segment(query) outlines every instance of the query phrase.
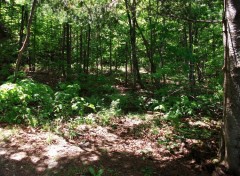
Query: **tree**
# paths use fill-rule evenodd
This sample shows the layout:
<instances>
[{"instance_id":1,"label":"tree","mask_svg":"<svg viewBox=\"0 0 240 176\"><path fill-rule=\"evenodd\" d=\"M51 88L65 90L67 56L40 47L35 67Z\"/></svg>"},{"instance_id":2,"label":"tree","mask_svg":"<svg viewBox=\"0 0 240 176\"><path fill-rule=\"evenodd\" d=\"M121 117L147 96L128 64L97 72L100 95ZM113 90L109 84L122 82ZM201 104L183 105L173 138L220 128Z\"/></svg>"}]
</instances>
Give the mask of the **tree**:
<instances>
[{"instance_id":1,"label":"tree","mask_svg":"<svg viewBox=\"0 0 240 176\"><path fill-rule=\"evenodd\" d=\"M139 66L137 57L136 34L136 4L137 6L136 0L133 0L132 4L130 4L128 0L125 0L125 4L128 18L130 31L131 50L132 54L133 70L133 79L134 79L133 83L133 87L136 88L136 83L138 82L141 87L143 87L139 70Z\"/></svg>"},{"instance_id":2,"label":"tree","mask_svg":"<svg viewBox=\"0 0 240 176\"><path fill-rule=\"evenodd\" d=\"M14 83L15 82L17 77L17 73L19 70L22 57L23 53L25 50L28 44L30 36L32 21L33 21L33 17L37 3L37 0L33 0L32 5L32 6L29 18L28 20L27 31L26 37L20 50L17 58L15 72L15 79Z\"/></svg>"},{"instance_id":3,"label":"tree","mask_svg":"<svg viewBox=\"0 0 240 176\"><path fill-rule=\"evenodd\" d=\"M224 68L223 66L224 74L224 107L223 130L223 137L221 154L221 158L224 163L228 168L234 175L240 175L240 107L240 54L240 37L239 39L240 31L240 6L239 1L235 0L225 0L224 25L224 39L225 55Z\"/></svg>"}]
</instances>

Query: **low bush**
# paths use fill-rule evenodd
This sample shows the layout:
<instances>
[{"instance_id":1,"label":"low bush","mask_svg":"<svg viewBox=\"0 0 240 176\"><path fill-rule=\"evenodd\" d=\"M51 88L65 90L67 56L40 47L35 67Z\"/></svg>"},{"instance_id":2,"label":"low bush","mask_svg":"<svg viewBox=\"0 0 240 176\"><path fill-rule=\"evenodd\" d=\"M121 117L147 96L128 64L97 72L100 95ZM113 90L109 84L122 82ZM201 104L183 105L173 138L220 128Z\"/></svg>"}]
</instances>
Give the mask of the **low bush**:
<instances>
[{"instance_id":1,"label":"low bush","mask_svg":"<svg viewBox=\"0 0 240 176\"><path fill-rule=\"evenodd\" d=\"M74 84L68 85L64 84L60 85L60 90L54 92L49 86L42 84L36 82L28 79L24 79L16 83L6 83L0 86L0 122L15 123L24 123L36 126L43 123L47 120L55 118L62 118L66 119L70 118L74 116L82 116L86 112L91 110L92 112L95 108L94 105L89 103L83 98L79 96L80 87L78 84Z\"/></svg>"},{"instance_id":2,"label":"low bush","mask_svg":"<svg viewBox=\"0 0 240 176\"><path fill-rule=\"evenodd\" d=\"M31 80L26 79L14 84L12 83L6 83L0 86L0 122L17 123L21 123L25 122L29 123L34 124L36 120L35 118L42 119L49 118L52 112L53 97L53 92L51 88L46 85L41 84L35 82Z\"/></svg>"},{"instance_id":3,"label":"low bush","mask_svg":"<svg viewBox=\"0 0 240 176\"><path fill-rule=\"evenodd\" d=\"M86 101L83 97L79 97L80 90L80 86L78 84L74 84L66 85L68 84L64 84L60 85L60 90L55 93L54 96L54 116L58 118L60 117L63 118L67 118L73 116L81 116L83 115L85 111L94 110L95 110L95 106L94 105L87 102Z\"/></svg>"},{"instance_id":4,"label":"low bush","mask_svg":"<svg viewBox=\"0 0 240 176\"><path fill-rule=\"evenodd\" d=\"M189 97L185 95L183 95L179 97L170 97L162 102L163 103L154 109L158 110L162 110L166 113L165 117L168 119L173 120L179 120L179 118L191 116L198 116L196 115L203 116L209 116L216 117L221 116L220 113L222 113L222 103L223 99L222 94L223 96L222 88L220 87L216 87L215 93L211 94L207 94L199 95L195 97Z\"/></svg>"}]
</instances>

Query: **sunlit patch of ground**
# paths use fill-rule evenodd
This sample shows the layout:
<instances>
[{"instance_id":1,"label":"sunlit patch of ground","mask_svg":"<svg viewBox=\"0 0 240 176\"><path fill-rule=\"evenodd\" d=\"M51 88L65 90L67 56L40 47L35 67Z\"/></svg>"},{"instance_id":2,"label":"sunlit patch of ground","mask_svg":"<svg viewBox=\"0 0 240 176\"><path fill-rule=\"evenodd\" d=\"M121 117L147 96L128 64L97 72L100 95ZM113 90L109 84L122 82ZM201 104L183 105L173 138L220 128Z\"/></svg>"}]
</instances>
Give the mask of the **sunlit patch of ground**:
<instances>
[{"instance_id":1,"label":"sunlit patch of ground","mask_svg":"<svg viewBox=\"0 0 240 176\"><path fill-rule=\"evenodd\" d=\"M208 161L212 161L216 155L216 136L208 133L208 129L211 129L211 123L190 119L186 120L183 124L178 125L183 131L179 130L166 121L162 121L160 116L148 115L141 119L133 117L124 117L112 120L109 126L87 125L79 125L74 128L74 137L68 137L63 133L68 131L64 125L57 129L61 129L61 135L48 131L39 130L27 127L14 127L0 126L0 175L7 176L17 175L21 176L34 175L89 175L88 170L89 166L94 167L96 171L102 168L104 171L104 175L124 175L128 176L155 175L206 175L211 175L212 168L204 164ZM200 129L206 130L206 137L198 136L195 140L189 128Z\"/></svg>"}]
</instances>

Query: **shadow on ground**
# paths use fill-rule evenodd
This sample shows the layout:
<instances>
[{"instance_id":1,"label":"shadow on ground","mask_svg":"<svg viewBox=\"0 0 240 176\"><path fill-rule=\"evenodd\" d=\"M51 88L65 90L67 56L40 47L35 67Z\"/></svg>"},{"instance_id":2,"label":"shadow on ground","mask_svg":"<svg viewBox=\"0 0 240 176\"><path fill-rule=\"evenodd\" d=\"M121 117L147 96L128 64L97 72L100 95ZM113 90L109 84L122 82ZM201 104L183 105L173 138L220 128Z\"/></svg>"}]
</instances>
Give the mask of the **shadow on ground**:
<instances>
[{"instance_id":1,"label":"shadow on ground","mask_svg":"<svg viewBox=\"0 0 240 176\"><path fill-rule=\"evenodd\" d=\"M38 176L50 176L54 175L58 176L90 176L89 167L93 167L96 173L102 168L104 171L103 176L183 176L195 176L205 176L210 175L215 167L211 164L205 164L207 160L210 160L212 156L210 155L196 161L196 157L201 155L200 151L204 151L205 149L198 148L200 152L194 151L182 155L166 152L162 150L160 145L156 151L149 152L144 152L145 145L148 146L149 141L145 141L145 143L139 143L139 148L136 147L139 139L135 140L111 133L103 133L100 136L97 130L98 126L92 134L90 129L83 134L82 134L75 140L67 140L60 136L55 135L48 132L37 131L33 131L26 129L20 129L16 130L15 134L5 135L5 137L0 139L0 176ZM10 133L7 128L0 128L3 130ZM127 146L132 145L132 147Z\"/></svg>"},{"instance_id":2,"label":"shadow on ground","mask_svg":"<svg viewBox=\"0 0 240 176\"><path fill-rule=\"evenodd\" d=\"M204 169L202 170L198 164L197 166L193 163L191 163L191 159L188 155L182 158L174 159L167 161L157 161L151 158L133 155L132 153L118 152L113 152L109 153L98 148L93 152L86 151L81 153L74 156L56 158L54 166L47 162L49 158L43 155L43 156L35 155L41 159L36 162L33 161L33 154L27 153L24 158L20 160L16 160L13 155L17 155L25 153L20 150L15 149L15 153L11 152L1 155L1 161L0 176L11 176L16 175L20 176L47 175L60 175L64 176L79 175L91 175L88 171L88 166L94 167L96 171L102 168L104 169L104 175L112 175L139 176L144 175L148 176L152 175L167 176L172 176L207 175L211 175L211 173Z\"/></svg>"}]
</instances>

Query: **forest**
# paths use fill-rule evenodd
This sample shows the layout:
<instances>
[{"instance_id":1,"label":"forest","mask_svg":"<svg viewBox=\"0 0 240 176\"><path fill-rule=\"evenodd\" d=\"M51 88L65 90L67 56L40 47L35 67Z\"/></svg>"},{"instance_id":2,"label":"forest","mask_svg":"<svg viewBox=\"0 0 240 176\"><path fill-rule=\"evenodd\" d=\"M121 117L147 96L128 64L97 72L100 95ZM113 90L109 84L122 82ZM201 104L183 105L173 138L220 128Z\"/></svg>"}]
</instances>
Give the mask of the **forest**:
<instances>
[{"instance_id":1,"label":"forest","mask_svg":"<svg viewBox=\"0 0 240 176\"><path fill-rule=\"evenodd\" d=\"M192 176L222 176L240 175L240 117L240 83L239 79L240 75L240 40L240 6L237 0L103 0L0 0L0 176L64 175L69 176Z\"/></svg>"}]
</instances>

